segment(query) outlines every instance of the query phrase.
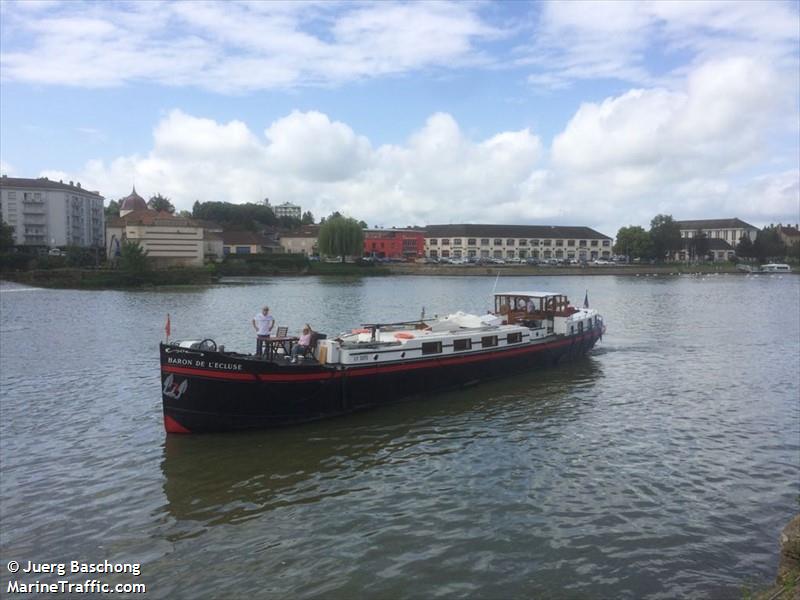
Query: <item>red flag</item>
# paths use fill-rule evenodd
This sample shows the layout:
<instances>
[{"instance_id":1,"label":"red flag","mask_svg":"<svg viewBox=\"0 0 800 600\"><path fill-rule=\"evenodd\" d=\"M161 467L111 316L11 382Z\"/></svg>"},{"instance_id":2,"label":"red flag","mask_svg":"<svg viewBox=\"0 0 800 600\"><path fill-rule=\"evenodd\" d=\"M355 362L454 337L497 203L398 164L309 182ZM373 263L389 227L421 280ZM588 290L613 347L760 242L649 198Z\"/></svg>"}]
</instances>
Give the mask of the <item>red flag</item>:
<instances>
[{"instance_id":1,"label":"red flag","mask_svg":"<svg viewBox=\"0 0 800 600\"><path fill-rule=\"evenodd\" d=\"M165 331L167 339L168 339L171 333L171 329L170 316L168 312L165 327Z\"/></svg>"}]
</instances>

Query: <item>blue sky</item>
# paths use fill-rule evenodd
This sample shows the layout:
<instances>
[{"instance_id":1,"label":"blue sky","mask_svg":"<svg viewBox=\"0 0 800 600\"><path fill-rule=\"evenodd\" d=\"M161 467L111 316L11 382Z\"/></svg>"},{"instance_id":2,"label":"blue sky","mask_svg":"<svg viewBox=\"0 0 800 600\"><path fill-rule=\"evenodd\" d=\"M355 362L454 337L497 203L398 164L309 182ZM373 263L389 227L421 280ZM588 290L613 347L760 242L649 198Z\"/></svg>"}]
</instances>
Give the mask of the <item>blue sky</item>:
<instances>
[{"instance_id":1,"label":"blue sky","mask_svg":"<svg viewBox=\"0 0 800 600\"><path fill-rule=\"evenodd\" d=\"M624 224L647 225L654 214L666 212L677 218L739 217L754 224L800 222L800 19L797 2L423 2L411 3L305 2L24 2L0 1L0 166L7 175L75 180L113 200L127 194L134 182L142 195L165 194L182 210L199 200L295 202L319 218L337 209L377 226L470 222L588 225L612 235Z\"/></svg>"}]
</instances>

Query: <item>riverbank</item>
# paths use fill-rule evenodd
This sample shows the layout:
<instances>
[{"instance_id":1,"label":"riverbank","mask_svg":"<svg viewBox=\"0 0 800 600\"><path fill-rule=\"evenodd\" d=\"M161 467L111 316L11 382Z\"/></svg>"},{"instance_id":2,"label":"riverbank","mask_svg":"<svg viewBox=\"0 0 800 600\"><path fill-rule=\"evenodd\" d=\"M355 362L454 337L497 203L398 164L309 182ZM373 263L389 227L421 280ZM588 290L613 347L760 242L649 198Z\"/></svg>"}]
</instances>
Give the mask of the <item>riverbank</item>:
<instances>
[{"instance_id":1,"label":"riverbank","mask_svg":"<svg viewBox=\"0 0 800 600\"><path fill-rule=\"evenodd\" d=\"M122 289L185 285L208 285L220 282L225 277L338 276L346 277L425 276L447 277L480 276L492 277L585 276L605 275L628 276L712 275L717 274L748 275L739 271L731 263L640 265L600 265L552 267L521 265L496 265L490 266L402 263L391 263L376 265L369 263L343 263L309 262L298 256L288 260L236 260L203 267L151 270L135 273L112 269L55 268L0 272L0 279L37 287L72 289Z\"/></svg>"},{"instance_id":2,"label":"riverbank","mask_svg":"<svg viewBox=\"0 0 800 600\"><path fill-rule=\"evenodd\" d=\"M778 573L775 583L769 588L760 592L755 596L756 600L800 600L800 513L790 521L782 531L780 537L780 560L778 568Z\"/></svg>"},{"instance_id":3,"label":"riverbank","mask_svg":"<svg viewBox=\"0 0 800 600\"><path fill-rule=\"evenodd\" d=\"M478 275L511 277L516 276L526 276L610 275L625 276L701 274L743 274L731 263L690 264L676 263L653 265L614 265L559 266L527 265L463 265L400 263L390 263L385 267L394 275L457 276L474 276Z\"/></svg>"}]
</instances>

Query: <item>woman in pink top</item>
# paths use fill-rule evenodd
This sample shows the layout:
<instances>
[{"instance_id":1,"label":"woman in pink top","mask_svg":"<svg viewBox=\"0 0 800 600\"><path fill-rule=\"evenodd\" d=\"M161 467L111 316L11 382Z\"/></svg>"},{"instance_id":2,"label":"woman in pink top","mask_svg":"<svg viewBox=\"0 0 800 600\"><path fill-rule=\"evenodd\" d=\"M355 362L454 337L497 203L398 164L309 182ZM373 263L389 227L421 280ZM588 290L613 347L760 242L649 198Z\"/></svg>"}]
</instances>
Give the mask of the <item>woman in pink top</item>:
<instances>
[{"instance_id":1,"label":"woman in pink top","mask_svg":"<svg viewBox=\"0 0 800 600\"><path fill-rule=\"evenodd\" d=\"M294 346L291 353L292 357L292 362L296 362L297 358L300 354L305 354L311 346L312 330L309 324L306 324L303 329L298 341Z\"/></svg>"}]
</instances>

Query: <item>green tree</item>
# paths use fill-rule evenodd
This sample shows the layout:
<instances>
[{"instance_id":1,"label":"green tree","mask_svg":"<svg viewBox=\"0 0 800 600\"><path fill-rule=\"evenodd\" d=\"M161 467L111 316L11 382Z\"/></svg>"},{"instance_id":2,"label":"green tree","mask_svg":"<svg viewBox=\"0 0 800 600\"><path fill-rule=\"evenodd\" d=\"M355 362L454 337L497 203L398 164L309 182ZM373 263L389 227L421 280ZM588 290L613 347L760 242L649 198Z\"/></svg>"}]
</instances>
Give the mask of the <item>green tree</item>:
<instances>
[{"instance_id":1,"label":"green tree","mask_svg":"<svg viewBox=\"0 0 800 600\"><path fill-rule=\"evenodd\" d=\"M758 232L755 242L753 244L753 253L756 258L763 262L772 259L783 259L787 253L787 248L780 236L777 227L770 225Z\"/></svg>"},{"instance_id":2,"label":"green tree","mask_svg":"<svg viewBox=\"0 0 800 600\"><path fill-rule=\"evenodd\" d=\"M304 225L313 225L315 222L313 214L309 211L307 211L302 214L301 220L301 224Z\"/></svg>"},{"instance_id":3,"label":"green tree","mask_svg":"<svg viewBox=\"0 0 800 600\"><path fill-rule=\"evenodd\" d=\"M248 203L244 204L234 204L226 202L203 202L195 201L191 215L195 218L217 222L226 229L235 230L246 230L255 231L267 226L277 225L278 221L271 208L263 204Z\"/></svg>"},{"instance_id":4,"label":"green tree","mask_svg":"<svg viewBox=\"0 0 800 600\"><path fill-rule=\"evenodd\" d=\"M5 253L10 251L14 245L14 227L1 220L0 223L0 252Z\"/></svg>"},{"instance_id":5,"label":"green tree","mask_svg":"<svg viewBox=\"0 0 800 600\"><path fill-rule=\"evenodd\" d=\"M338 216L331 216L321 225L318 238L318 246L321 253L330 256L340 256L343 263L346 256L362 256L364 235L363 230L357 221L351 218L347 218L335 213Z\"/></svg>"},{"instance_id":6,"label":"green tree","mask_svg":"<svg viewBox=\"0 0 800 600\"><path fill-rule=\"evenodd\" d=\"M301 225L301 220L294 217L286 216L282 216L278 218L278 224L281 228L293 231L300 229Z\"/></svg>"},{"instance_id":7,"label":"green tree","mask_svg":"<svg viewBox=\"0 0 800 600\"><path fill-rule=\"evenodd\" d=\"M152 210L161 211L170 213L174 213L175 207L167 197L163 196L159 193L151 197L147 203L148 207Z\"/></svg>"},{"instance_id":8,"label":"green tree","mask_svg":"<svg viewBox=\"0 0 800 600\"><path fill-rule=\"evenodd\" d=\"M147 255L147 251L136 241L125 240L122 244L119 262L120 269L131 274L139 274L143 273L149 269L149 261Z\"/></svg>"},{"instance_id":9,"label":"green tree","mask_svg":"<svg viewBox=\"0 0 800 600\"><path fill-rule=\"evenodd\" d=\"M630 226L620 228L616 236L616 242L613 248L614 253L628 256L634 258L648 258L652 256L652 245L649 233L639 226Z\"/></svg>"},{"instance_id":10,"label":"green tree","mask_svg":"<svg viewBox=\"0 0 800 600\"><path fill-rule=\"evenodd\" d=\"M737 256L745 258L755 258L753 243L750 237L746 235L741 236L737 245L735 249Z\"/></svg>"},{"instance_id":11,"label":"green tree","mask_svg":"<svg viewBox=\"0 0 800 600\"><path fill-rule=\"evenodd\" d=\"M671 215L666 215L660 214L653 218L651 222L650 235L652 243L654 257L659 260L667 259L677 252L682 248L682 242L680 230L680 226L674 221Z\"/></svg>"},{"instance_id":12,"label":"green tree","mask_svg":"<svg viewBox=\"0 0 800 600\"><path fill-rule=\"evenodd\" d=\"M119 203L112 199L104 209L106 219L113 217L119 217Z\"/></svg>"},{"instance_id":13,"label":"green tree","mask_svg":"<svg viewBox=\"0 0 800 600\"><path fill-rule=\"evenodd\" d=\"M704 260L709 251L710 245L708 237L701 229L698 229L691 238L688 239L688 247L690 256L700 261Z\"/></svg>"}]
</instances>

